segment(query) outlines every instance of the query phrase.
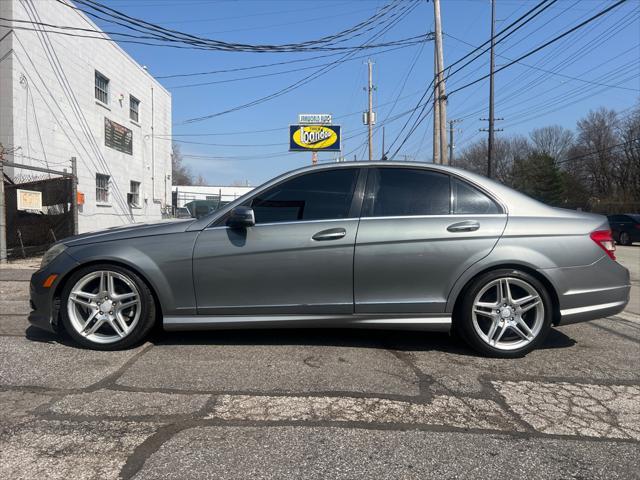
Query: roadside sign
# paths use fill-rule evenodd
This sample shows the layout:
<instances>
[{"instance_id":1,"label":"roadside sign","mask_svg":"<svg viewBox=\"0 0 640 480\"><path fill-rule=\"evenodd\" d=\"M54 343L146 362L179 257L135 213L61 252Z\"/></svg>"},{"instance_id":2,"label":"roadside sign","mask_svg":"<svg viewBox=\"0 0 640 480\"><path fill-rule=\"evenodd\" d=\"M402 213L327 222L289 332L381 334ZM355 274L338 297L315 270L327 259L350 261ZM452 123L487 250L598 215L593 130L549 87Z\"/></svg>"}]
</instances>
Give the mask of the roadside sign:
<instances>
[{"instance_id":1,"label":"roadside sign","mask_svg":"<svg viewBox=\"0 0 640 480\"><path fill-rule=\"evenodd\" d=\"M16 189L17 199L17 210L42 210L42 192L38 191L33 191L20 189Z\"/></svg>"},{"instance_id":2,"label":"roadside sign","mask_svg":"<svg viewBox=\"0 0 640 480\"><path fill-rule=\"evenodd\" d=\"M332 114L299 114L298 116L299 118L298 123L308 125L330 125L332 122Z\"/></svg>"},{"instance_id":3,"label":"roadside sign","mask_svg":"<svg viewBox=\"0 0 640 480\"><path fill-rule=\"evenodd\" d=\"M338 125L290 125L290 136L289 134L290 144L289 151L341 151L341 127Z\"/></svg>"}]
</instances>

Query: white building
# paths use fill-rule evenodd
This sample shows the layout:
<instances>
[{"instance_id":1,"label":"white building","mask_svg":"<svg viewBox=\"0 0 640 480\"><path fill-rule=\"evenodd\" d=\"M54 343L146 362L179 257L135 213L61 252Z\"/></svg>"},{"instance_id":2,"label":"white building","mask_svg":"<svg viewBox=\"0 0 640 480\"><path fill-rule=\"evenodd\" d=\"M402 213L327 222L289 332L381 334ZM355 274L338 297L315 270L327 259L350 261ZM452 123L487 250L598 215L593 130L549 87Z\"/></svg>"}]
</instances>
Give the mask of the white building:
<instances>
[{"instance_id":1,"label":"white building","mask_svg":"<svg viewBox=\"0 0 640 480\"><path fill-rule=\"evenodd\" d=\"M80 232L135 222L159 220L171 205L171 142L167 140L171 135L171 95L149 73L103 33L81 32L85 36L98 36L104 38L94 39L80 37L78 31L68 30L66 35L52 32L53 28L42 24L100 30L89 18L73 7L53 0L0 0L0 17L14 20L0 25L0 143L13 154L5 159L17 163L60 170L70 170L70 157L76 157L78 168L78 191L84 195L84 204L80 207L78 223ZM26 171L4 168L9 177Z\"/></svg>"}]
</instances>

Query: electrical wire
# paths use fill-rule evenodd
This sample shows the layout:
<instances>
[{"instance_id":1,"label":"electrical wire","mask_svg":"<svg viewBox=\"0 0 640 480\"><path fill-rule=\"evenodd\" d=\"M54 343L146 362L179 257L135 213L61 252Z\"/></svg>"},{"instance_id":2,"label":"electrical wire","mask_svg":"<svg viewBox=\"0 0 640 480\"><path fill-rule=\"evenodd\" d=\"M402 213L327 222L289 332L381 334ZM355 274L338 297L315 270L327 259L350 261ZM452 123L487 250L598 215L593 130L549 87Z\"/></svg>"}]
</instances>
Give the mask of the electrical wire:
<instances>
[{"instance_id":1,"label":"electrical wire","mask_svg":"<svg viewBox=\"0 0 640 480\"><path fill-rule=\"evenodd\" d=\"M270 94L240 105L221 111L184 120L180 124L190 124L200 122L251 107L273 99L288 93L314 80L327 73L346 61L350 57L354 55L355 51L351 51L327 66L323 67L316 71L277 91ZM385 30L379 32L369 39L365 43L374 41L392 28L411 12L415 9L418 4L414 2L404 8L401 15L391 24L387 26Z\"/></svg>"}]
</instances>

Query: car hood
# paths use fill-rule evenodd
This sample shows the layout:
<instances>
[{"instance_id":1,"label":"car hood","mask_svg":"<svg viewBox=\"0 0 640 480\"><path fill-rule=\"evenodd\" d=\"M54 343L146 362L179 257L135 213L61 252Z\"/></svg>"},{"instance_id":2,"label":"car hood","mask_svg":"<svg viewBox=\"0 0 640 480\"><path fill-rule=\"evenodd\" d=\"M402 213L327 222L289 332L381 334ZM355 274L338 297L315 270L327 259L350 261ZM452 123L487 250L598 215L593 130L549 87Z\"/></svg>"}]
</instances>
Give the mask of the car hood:
<instances>
[{"instance_id":1,"label":"car hood","mask_svg":"<svg viewBox=\"0 0 640 480\"><path fill-rule=\"evenodd\" d=\"M139 237L161 235L183 232L194 222L194 219L187 219L150 223L139 223L105 229L86 233L67 238L60 242L70 247L92 243L120 240Z\"/></svg>"}]
</instances>

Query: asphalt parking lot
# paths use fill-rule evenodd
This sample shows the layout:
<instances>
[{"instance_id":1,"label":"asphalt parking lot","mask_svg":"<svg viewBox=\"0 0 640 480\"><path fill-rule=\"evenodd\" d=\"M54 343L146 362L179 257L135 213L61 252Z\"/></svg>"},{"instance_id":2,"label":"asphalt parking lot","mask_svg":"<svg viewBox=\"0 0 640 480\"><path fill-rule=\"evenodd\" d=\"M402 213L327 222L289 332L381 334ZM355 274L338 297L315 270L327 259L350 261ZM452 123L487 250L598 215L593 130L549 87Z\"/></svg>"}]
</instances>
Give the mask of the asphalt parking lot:
<instances>
[{"instance_id":1,"label":"asphalt parking lot","mask_svg":"<svg viewBox=\"0 0 640 480\"><path fill-rule=\"evenodd\" d=\"M614 317L552 330L544 347L519 360L482 359L449 335L375 331L291 330L155 334L150 342L127 352L97 352L76 348L67 341L27 327L29 262L0 270L0 478L96 479L121 478L256 478L260 479L291 478L472 478L591 479L640 478L640 246L618 247L618 259L632 270L632 299L627 312Z\"/></svg>"}]
</instances>

